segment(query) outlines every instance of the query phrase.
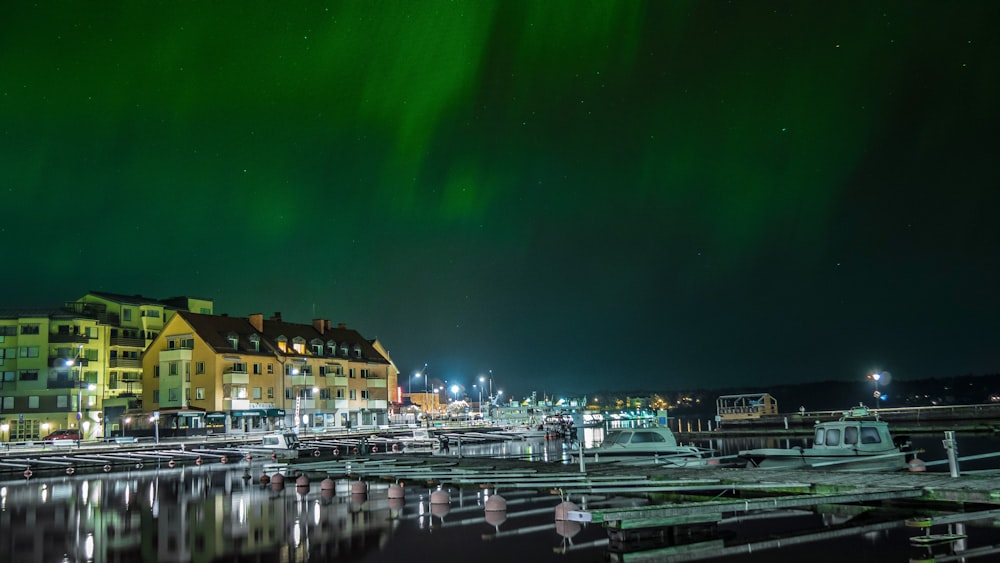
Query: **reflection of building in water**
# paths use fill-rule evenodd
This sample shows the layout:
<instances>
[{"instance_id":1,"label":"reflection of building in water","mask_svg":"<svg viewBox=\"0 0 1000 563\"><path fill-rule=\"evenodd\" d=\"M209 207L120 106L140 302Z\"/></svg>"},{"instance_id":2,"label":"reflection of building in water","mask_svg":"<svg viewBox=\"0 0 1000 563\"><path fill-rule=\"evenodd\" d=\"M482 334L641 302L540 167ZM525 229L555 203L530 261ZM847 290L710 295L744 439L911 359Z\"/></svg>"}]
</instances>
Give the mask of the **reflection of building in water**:
<instances>
[{"instance_id":1,"label":"reflection of building in water","mask_svg":"<svg viewBox=\"0 0 1000 563\"><path fill-rule=\"evenodd\" d=\"M350 494L348 484L339 482L336 494L323 495L315 482L304 495L297 492L293 481L282 491L258 484L256 479L244 480L240 471L211 471L205 469L164 472L137 472L130 478L69 478L58 481L33 481L0 486L0 560L24 563L59 561L129 562L134 561L176 562L187 561L211 561L249 555L262 560L302 561L330 559L349 554L357 556L376 549L386 541L392 522L384 489L372 494L373 498Z\"/></svg>"}]
</instances>

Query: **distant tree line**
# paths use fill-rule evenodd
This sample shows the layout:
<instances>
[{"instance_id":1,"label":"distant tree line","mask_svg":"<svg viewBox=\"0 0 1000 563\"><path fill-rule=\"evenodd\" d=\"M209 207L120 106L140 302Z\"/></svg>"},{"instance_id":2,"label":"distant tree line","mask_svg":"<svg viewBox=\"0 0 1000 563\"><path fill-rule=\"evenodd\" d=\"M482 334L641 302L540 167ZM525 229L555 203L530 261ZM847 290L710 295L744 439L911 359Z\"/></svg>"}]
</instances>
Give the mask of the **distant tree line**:
<instances>
[{"instance_id":1,"label":"distant tree line","mask_svg":"<svg viewBox=\"0 0 1000 563\"><path fill-rule=\"evenodd\" d=\"M800 406L808 410L839 410L863 403L868 406L876 406L875 385L871 380L847 381L832 381L827 381L755 387L663 391L641 390L596 392L601 409L611 411L637 407L654 408L666 405L678 415L711 415L715 413L715 402L718 395L768 393L777 399L780 412L797 412ZM893 379L889 384L880 384L879 389L882 398L878 400L878 407L892 407L973 404L1000 402L1000 374L986 375L967 375L916 380Z\"/></svg>"}]
</instances>

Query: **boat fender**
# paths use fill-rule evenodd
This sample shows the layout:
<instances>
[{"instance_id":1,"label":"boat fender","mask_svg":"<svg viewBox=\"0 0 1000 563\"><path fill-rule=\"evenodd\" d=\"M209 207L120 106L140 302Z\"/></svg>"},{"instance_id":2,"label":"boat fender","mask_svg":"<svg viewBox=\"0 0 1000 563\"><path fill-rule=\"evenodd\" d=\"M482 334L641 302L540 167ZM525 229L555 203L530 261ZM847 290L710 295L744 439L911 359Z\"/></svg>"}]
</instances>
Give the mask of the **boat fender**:
<instances>
[{"instance_id":1,"label":"boat fender","mask_svg":"<svg viewBox=\"0 0 1000 563\"><path fill-rule=\"evenodd\" d=\"M220 461L222 464L226 464L227 462L227 458L224 454L223 457L222 455Z\"/></svg>"},{"instance_id":2,"label":"boat fender","mask_svg":"<svg viewBox=\"0 0 1000 563\"><path fill-rule=\"evenodd\" d=\"M398 451L398 444L394 443L393 445L392 443L392 451L393 453L397 453Z\"/></svg>"},{"instance_id":3,"label":"boat fender","mask_svg":"<svg viewBox=\"0 0 1000 563\"><path fill-rule=\"evenodd\" d=\"M72 475L75 473L75 469L72 467L67 467L66 471L67 475Z\"/></svg>"},{"instance_id":4,"label":"boat fender","mask_svg":"<svg viewBox=\"0 0 1000 563\"><path fill-rule=\"evenodd\" d=\"M372 446L371 448L371 452L373 453L377 453L377 446Z\"/></svg>"},{"instance_id":5,"label":"boat fender","mask_svg":"<svg viewBox=\"0 0 1000 563\"><path fill-rule=\"evenodd\" d=\"M333 451L333 455L335 456L339 456L339 448L334 448Z\"/></svg>"},{"instance_id":6,"label":"boat fender","mask_svg":"<svg viewBox=\"0 0 1000 563\"><path fill-rule=\"evenodd\" d=\"M175 462L172 458L171 460L169 460L167 464L169 468L174 468L175 466Z\"/></svg>"},{"instance_id":7,"label":"boat fender","mask_svg":"<svg viewBox=\"0 0 1000 563\"><path fill-rule=\"evenodd\" d=\"M277 460L277 455L276 453L272 453L271 456L272 461Z\"/></svg>"},{"instance_id":8,"label":"boat fender","mask_svg":"<svg viewBox=\"0 0 1000 563\"><path fill-rule=\"evenodd\" d=\"M356 445L353 449L353 452L356 456L359 452L358 448Z\"/></svg>"},{"instance_id":9,"label":"boat fender","mask_svg":"<svg viewBox=\"0 0 1000 563\"><path fill-rule=\"evenodd\" d=\"M313 455L314 457L318 457L321 455L321 451L319 449L315 449L317 450L314 450Z\"/></svg>"},{"instance_id":10,"label":"boat fender","mask_svg":"<svg viewBox=\"0 0 1000 563\"><path fill-rule=\"evenodd\" d=\"M104 472L109 472L111 471L111 467L109 464L105 464L103 467Z\"/></svg>"},{"instance_id":11,"label":"boat fender","mask_svg":"<svg viewBox=\"0 0 1000 563\"><path fill-rule=\"evenodd\" d=\"M199 466L202 464L202 460L200 456L196 458L195 463L198 467Z\"/></svg>"},{"instance_id":12,"label":"boat fender","mask_svg":"<svg viewBox=\"0 0 1000 563\"><path fill-rule=\"evenodd\" d=\"M30 479L33 474L31 470L30 469L26 469L23 474L26 479Z\"/></svg>"}]
</instances>

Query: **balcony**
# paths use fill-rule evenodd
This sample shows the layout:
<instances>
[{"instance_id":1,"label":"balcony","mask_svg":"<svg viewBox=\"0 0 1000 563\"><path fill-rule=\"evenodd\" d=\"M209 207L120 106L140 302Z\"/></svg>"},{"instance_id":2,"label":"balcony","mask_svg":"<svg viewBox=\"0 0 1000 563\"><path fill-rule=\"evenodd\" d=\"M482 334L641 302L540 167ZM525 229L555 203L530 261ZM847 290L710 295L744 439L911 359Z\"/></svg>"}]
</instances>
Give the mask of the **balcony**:
<instances>
[{"instance_id":1,"label":"balcony","mask_svg":"<svg viewBox=\"0 0 1000 563\"><path fill-rule=\"evenodd\" d=\"M348 376L333 376L333 385L336 387L348 387Z\"/></svg>"},{"instance_id":2,"label":"balcony","mask_svg":"<svg viewBox=\"0 0 1000 563\"><path fill-rule=\"evenodd\" d=\"M290 381L289 385L293 387L315 387L315 376L309 375L295 375L293 376L289 376Z\"/></svg>"},{"instance_id":3,"label":"balcony","mask_svg":"<svg viewBox=\"0 0 1000 563\"><path fill-rule=\"evenodd\" d=\"M333 408L340 410L348 410L350 405L348 399L335 399L328 402L333 402Z\"/></svg>"},{"instance_id":4,"label":"balcony","mask_svg":"<svg viewBox=\"0 0 1000 563\"><path fill-rule=\"evenodd\" d=\"M118 346L140 348L145 348L146 344L145 339L141 338L121 337L110 337L110 346Z\"/></svg>"},{"instance_id":5,"label":"balcony","mask_svg":"<svg viewBox=\"0 0 1000 563\"><path fill-rule=\"evenodd\" d=\"M298 406L300 410L315 409L317 408L317 401L314 399L299 399L298 402Z\"/></svg>"},{"instance_id":6,"label":"balcony","mask_svg":"<svg viewBox=\"0 0 1000 563\"><path fill-rule=\"evenodd\" d=\"M48 366L55 368L70 368L74 367L79 368L82 364L83 368L89 366L89 360L86 358L76 358L54 357L50 357L48 361Z\"/></svg>"},{"instance_id":7,"label":"balcony","mask_svg":"<svg viewBox=\"0 0 1000 563\"><path fill-rule=\"evenodd\" d=\"M230 370L223 373L223 384L248 385L249 383L249 374L244 371L234 371Z\"/></svg>"},{"instance_id":8,"label":"balcony","mask_svg":"<svg viewBox=\"0 0 1000 563\"><path fill-rule=\"evenodd\" d=\"M248 410L250 407L250 401L247 399L223 399L223 408L226 410Z\"/></svg>"},{"instance_id":9,"label":"balcony","mask_svg":"<svg viewBox=\"0 0 1000 563\"><path fill-rule=\"evenodd\" d=\"M383 388L383 389L387 387L387 380L378 378L370 378L366 380L367 382L367 387L371 389L376 388Z\"/></svg>"},{"instance_id":10,"label":"balcony","mask_svg":"<svg viewBox=\"0 0 1000 563\"><path fill-rule=\"evenodd\" d=\"M113 358L109 360L109 367L116 368L131 368L142 369L142 363L140 359Z\"/></svg>"},{"instance_id":11,"label":"balcony","mask_svg":"<svg viewBox=\"0 0 1000 563\"><path fill-rule=\"evenodd\" d=\"M50 333L49 338L49 342L53 344L63 343L82 344L86 344L90 342L90 340L86 335L63 333Z\"/></svg>"},{"instance_id":12,"label":"balcony","mask_svg":"<svg viewBox=\"0 0 1000 563\"><path fill-rule=\"evenodd\" d=\"M387 409L388 405L386 400L373 400L367 400L367 409Z\"/></svg>"},{"instance_id":13,"label":"balcony","mask_svg":"<svg viewBox=\"0 0 1000 563\"><path fill-rule=\"evenodd\" d=\"M192 358L192 349L167 349L159 352L158 358L159 362L182 361L190 361Z\"/></svg>"}]
</instances>

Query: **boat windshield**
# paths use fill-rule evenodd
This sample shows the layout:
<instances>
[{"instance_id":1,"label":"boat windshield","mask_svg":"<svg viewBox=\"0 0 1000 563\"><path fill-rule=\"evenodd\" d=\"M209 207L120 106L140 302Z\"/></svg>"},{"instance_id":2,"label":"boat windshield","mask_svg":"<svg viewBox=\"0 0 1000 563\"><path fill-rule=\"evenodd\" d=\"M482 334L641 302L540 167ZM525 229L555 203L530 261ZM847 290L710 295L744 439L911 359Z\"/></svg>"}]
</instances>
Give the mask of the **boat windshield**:
<instances>
[{"instance_id":1,"label":"boat windshield","mask_svg":"<svg viewBox=\"0 0 1000 563\"><path fill-rule=\"evenodd\" d=\"M618 444L623 445L628 443L631 433L629 432L616 431L610 433L604 441L602 445L613 445Z\"/></svg>"}]
</instances>

